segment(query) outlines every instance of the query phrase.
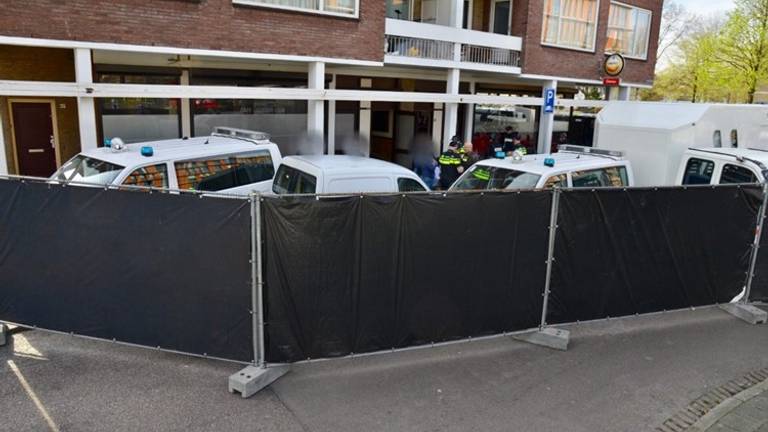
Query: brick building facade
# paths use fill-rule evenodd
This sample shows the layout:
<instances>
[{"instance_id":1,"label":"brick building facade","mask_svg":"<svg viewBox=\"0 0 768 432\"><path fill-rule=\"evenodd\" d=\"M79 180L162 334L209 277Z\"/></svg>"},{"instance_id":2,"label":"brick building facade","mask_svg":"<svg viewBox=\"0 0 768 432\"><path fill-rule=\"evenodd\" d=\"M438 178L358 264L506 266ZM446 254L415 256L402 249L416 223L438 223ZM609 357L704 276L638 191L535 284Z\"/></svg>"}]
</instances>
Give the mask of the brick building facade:
<instances>
[{"instance_id":1,"label":"brick building facade","mask_svg":"<svg viewBox=\"0 0 768 432\"><path fill-rule=\"evenodd\" d=\"M355 152L410 165L410 143L419 135L431 136L436 154L456 133L468 140L498 140L513 133L534 151L548 151L553 141L590 144L595 114L605 102L593 97L629 99L635 89L652 85L663 0L178 0L6 0L0 18L0 129L0 172L28 174L18 155L31 151L43 153L44 144L25 142L24 134L14 134L14 106L52 107L48 117L57 125L51 139L57 166L82 148L92 148L117 135L129 142L207 134L215 124L268 131L286 155L296 151L308 136L321 137L321 152ZM618 88L603 88L603 61L615 51L625 54L625 68ZM557 94L554 114L542 111L546 89Z\"/></svg>"}]
</instances>

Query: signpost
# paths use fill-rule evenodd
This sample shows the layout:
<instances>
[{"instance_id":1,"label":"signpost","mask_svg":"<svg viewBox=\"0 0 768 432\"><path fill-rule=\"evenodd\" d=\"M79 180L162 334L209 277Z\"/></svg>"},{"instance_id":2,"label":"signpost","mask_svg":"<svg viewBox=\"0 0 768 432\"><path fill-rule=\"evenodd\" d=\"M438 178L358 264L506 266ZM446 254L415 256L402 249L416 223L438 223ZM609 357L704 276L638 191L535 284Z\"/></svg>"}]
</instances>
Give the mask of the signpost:
<instances>
[{"instance_id":1,"label":"signpost","mask_svg":"<svg viewBox=\"0 0 768 432\"><path fill-rule=\"evenodd\" d=\"M544 113L550 114L554 113L555 102L556 98L556 94L555 89L551 88L546 88L544 94Z\"/></svg>"}]
</instances>

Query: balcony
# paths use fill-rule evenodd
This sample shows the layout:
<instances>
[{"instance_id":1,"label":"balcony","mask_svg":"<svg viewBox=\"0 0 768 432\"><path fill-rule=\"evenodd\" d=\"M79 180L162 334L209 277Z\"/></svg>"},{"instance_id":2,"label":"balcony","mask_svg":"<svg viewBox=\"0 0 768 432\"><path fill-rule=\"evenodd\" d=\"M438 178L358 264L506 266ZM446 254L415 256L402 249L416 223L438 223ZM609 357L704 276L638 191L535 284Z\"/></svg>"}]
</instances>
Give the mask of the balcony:
<instances>
[{"instance_id":1,"label":"balcony","mask_svg":"<svg viewBox=\"0 0 768 432\"><path fill-rule=\"evenodd\" d=\"M522 38L479 31L456 28L442 25L387 18L385 26L386 43L384 61L388 64L452 68L520 74L520 54L522 46Z\"/></svg>"}]
</instances>

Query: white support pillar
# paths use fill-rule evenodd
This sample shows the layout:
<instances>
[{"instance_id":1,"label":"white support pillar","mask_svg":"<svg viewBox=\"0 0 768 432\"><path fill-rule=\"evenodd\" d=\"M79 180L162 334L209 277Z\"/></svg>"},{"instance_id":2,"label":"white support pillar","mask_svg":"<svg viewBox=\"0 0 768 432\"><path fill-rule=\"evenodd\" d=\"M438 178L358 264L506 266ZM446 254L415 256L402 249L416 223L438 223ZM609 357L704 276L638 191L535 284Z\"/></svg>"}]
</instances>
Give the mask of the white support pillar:
<instances>
[{"instance_id":1,"label":"white support pillar","mask_svg":"<svg viewBox=\"0 0 768 432\"><path fill-rule=\"evenodd\" d=\"M467 104L465 105L464 132L464 142L471 141L473 136L474 110L474 104ZM469 88L470 94L475 94L476 89L476 85L474 81L472 81Z\"/></svg>"},{"instance_id":2,"label":"white support pillar","mask_svg":"<svg viewBox=\"0 0 768 432\"><path fill-rule=\"evenodd\" d=\"M458 116L458 103L446 103L444 106L443 115L444 119L443 126L443 138L441 144L441 148L443 149L447 148L447 144L450 139L457 134ZM459 91L460 69L451 69L448 71L447 82L447 87L446 92L450 95L458 95Z\"/></svg>"},{"instance_id":3,"label":"white support pillar","mask_svg":"<svg viewBox=\"0 0 768 432\"><path fill-rule=\"evenodd\" d=\"M331 155L335 154L335 138L336 104L336 100L328 100L328 123L327 130L327 154ZM333 73L331 82L329 84L330 89L336 89L336 75Z\"/></svg>"},{"instance_id":4,"label":"white support pillar","mask_svg":"<svg viewBox=\"0 0 768 432\"><path fill-rule=\"evenodd\" d=\"M371 128L371 101L360 101L359 120L359 135L361 140L366 143L369 147L367 153L370 154Z\"/></svg>"},{"instance_id":5,"label":"white support pillar","mask_svg":"<svg viewBox=\"0 0 768 432\"><path fill-rule=\"evenodd\" d=\"M308 100L308 116L307 131L309 135L322 136L324 131L324 100ZM321 62L313 62L309 63L308 78L308 89L324 89L325 83L325 63Z\"/></svg>"},{"instance_id":6,"label":"white support pillar","mask_svg":"<svg viewBox=\"0 0 768 432\"><path fill-rule=\"evenodd\" d=\"M189 98L182 98L180 101L181 123L181 133L182 137L191 137L192 135L191 122L191 104ZM185 86L190 86L189 74L189 70L184 69L180 78L180 85Z\"/></svg>"},{"instance_id":7,"label":"white support pillar","mask_svg":"<svg viewBox=\"0 0 768 432\"><path fill-rule=\"evenodd\" d=\"M542 91L542 95L543 101L541 109L541 115L539 121L539 131L537 153L541 154L545 154L550 152L554 129L554 112L550 113L546 113L547 95L548 91L553 91L556 96L557 92L557 81L553 80L544 83Z\"/></svg>"},{"instance_id":8,"label":"white support pillar","mask_svg":"<svg viewBox=\"0 0 768 432\"><path fill-rule=\"evenodd\" d=\"M371 111L372 105L370 101L360 101L359 118L359 128L358 130L360 141L368 146L364 151L365 156L370 156L371 138ZM371 89L373 85L372 78L360 78L360 89Z\"/></svg>"},{"instance_id":9,"label":"white support pillar","mask_svg":"<svg viewBox=\"0 0 768 432\"><path fill-rule=\"evenodd\" d=\"M464 0L451 0L451 17L450 26L456 28L462 28L463 20Z\"/></svg>"},{"instance_id":10,"label":"white support pillar","mask_svg":"<svg viewBox=\"0 0 768 432\"><path fill-rule=\"evenodd\" d=\"M85 96L78 96L78 110L79 130L81 150L93 149L98 147L97 129L95 107L95 101L93 97ZM78 85L87 87L88 85L93 84L91 50L83 48L74 49L76 81Z\"/></svg>"},{"instance_id":11,"label":"white support pillar","mask_svg":"<svg viewBox=\"0 0 768 432\"><path fill-rule=\"evenodd\" d=\"M443 121L444 105L441 103L434 103L433 107L432 126L432 131L433 153L438 155L444 151L443 147Z\"/></svg>"},{"instance_id":12,"label":"white support pillar","mask_svg":"<svg viewBox=\"0 0 768 432\"><path fill-rule=\"evenodd\" d=\"M625 86L621 86L620 88L619 86L618 96L618 100L621 101L629 101L631 96L631 87Z\"/></svg>"},{"instance_id":13,"label":"white support pillar","mask_svg":"<svg viewBox=\"0 0 768 432\"><path fill-rule=\"evenodd\" d=\"M1 120L0 122L0 175L7 175L9 171L8 166L6 154L6 150L4 138L3 125Z\"/></svg>"}]
</instances>

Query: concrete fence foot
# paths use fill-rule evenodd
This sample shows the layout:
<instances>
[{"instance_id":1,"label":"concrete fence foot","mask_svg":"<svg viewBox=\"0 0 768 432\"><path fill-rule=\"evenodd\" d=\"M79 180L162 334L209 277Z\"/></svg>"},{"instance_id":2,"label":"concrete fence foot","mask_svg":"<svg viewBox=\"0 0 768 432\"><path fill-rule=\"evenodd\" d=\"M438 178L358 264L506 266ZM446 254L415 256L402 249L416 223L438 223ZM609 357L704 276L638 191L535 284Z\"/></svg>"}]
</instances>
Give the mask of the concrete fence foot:
<instances>
[{"instance_id":1,"label":"concrete fence foot","mask_svg":"<svg viewBox=\"0 0 768 432\"><path fill-rule=\"evenodd\" d=\"M514 339L558 350L566 351L568 347L570 336L570 332L566 330L549 327L545 327L544 329L514 336Z\"/></svg>"},{"instance_id":2,"label":"concrete fence foot","mask_svg":"<svg viewBox=\"0 0 768 432\"><path fill-rule=\"evenodd\" d=\"M744 321L754 325L766 323L768 319L768 312L749 304L739 303L730 303L719 306L720 308L732 315Z\"/></svg>"},{"instance_id":3,"label":"concrete fence foot","mask_svg":"<svg viewBox=\"0 0 768 432\"><path fill-rule=\"evenodd\" d=\"M230 376L228 387L230 393L239 392L243 398L248 398L275 381L285 374L290 370L290 365L271 365L267 367L248 366L240 371Z\"/></svg>"},{"instance_id":4,"label":"concrete fence foot","mask_svg":"<svg viewBox=\"0 0 768 432\"><path fill-rule=\"evenodd\" d=\"M8 338L10 338L9 329L7 325L3 323L0 323L0 346L4 346L8 343Z\"/></svg>"}]
</instances>

